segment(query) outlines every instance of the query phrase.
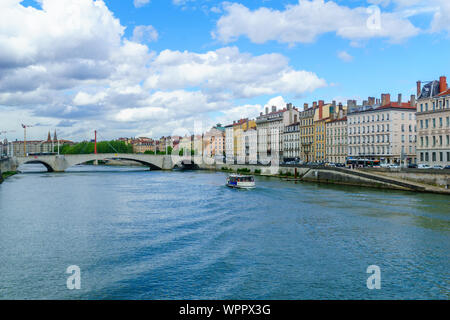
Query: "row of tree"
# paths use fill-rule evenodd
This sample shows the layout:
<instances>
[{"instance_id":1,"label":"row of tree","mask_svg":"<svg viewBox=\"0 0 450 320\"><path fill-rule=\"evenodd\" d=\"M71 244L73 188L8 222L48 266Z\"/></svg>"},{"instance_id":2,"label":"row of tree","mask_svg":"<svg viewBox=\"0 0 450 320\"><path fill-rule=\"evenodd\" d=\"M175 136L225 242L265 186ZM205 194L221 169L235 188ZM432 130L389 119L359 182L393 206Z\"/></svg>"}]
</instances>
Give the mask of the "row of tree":
<instances>
[{"instance_id":1,"label":"row of tree","mask_svg":"<svg viewBox=\"0 0 450 320\"><path fill-rule=\"evenodd\" d=\"M131 144L126 144L122 141L102 141L97 143L97 153L133 153L133 148ZM89 154L94 153L95 146L95 142L81 142L73 145L64 145L60 147L60 154Z\"/></svg>"}]
</instances>

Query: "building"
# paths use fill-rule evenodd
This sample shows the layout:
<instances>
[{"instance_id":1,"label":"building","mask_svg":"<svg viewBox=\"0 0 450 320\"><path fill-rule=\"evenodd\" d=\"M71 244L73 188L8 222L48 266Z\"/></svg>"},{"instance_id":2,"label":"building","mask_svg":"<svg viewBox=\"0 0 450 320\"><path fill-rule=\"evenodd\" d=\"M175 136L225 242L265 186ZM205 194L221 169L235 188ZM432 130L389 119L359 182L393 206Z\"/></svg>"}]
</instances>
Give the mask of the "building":
<instances>
[{"instance_id":1,"label":"building","mask_svg":"<svg viewBox=\"0 0 450 320\"><path fill-rule=\"evenodd\" d=\"M204 134L203 142L204 144L204 156L211 158L218 160L222 160L225 153L225 127L222 127L221 124L217 124L216 126L212 128Z\"/></svg>"},{"instance_id":2,"label":"building","mask_svg":"<svg viewBox=\"0 0 450 320\"><path fill-rule=\"evenodd\" d=\"M234 134L233 125L231 124L226 126L225 127L225 150L226 162L229 163L234 163L235 158L234 155L234 137L233 132Z\"/></svg>"},{"instance_id":3,"label":"building","mask_svg":"<svg viewBox=\"0 0 450 320\"><path fill-rule=\"evenodd\" d=\"M316 103L314 102L312 107L308 108L308 104L306 102L304 105L304 110L299 113L299 119L300 141L300 160L305 162L309 162L313 161L314 149L314 110L316 107Z\"/></svg>"},{"instance_id":4,"label":"building","mask_svg":"<svg viewBox=\"0 0 450 320\"><path fill-rule=\"evenodd\" d=\"M233 154L238 163L245 163L245 158L244 147L242 144L243 140L242 133L247 130L252 128L256 128L256 124L255 120L250 120L247 118L243 119L233 122Z\"/></svg>"},{"instance_id":5,"label":"building","mask_svg":"<svg viewBox=\"0 0 450 320\"><path fill-rule=\"evenodd\" d=\"M22 141L13 141L9 143L5 146L6 150L7 151L3 151L10 156L20 156L36 154L46 154L50 153L55 154L58 152L58 147L66 144L71 145L75 143L69 140L57 139L56 129L52 140L50 132L48 134L47 140L26 140L26 142Z\"/></svg>"},{"instance_id":6,"label":"building","mask_svg":"<svg viewBox=\"0 0 450 320\"><path fill-rule=\"evenodd\" d=\"M298 122L299 116L298 108L293 107L291 103L288 103L286 108L277 111L276 106L272 106L271 113L267 106L265 110L265 114L261 113L256 119L257 131L258 159L259 162L264 164L273 161L279 163L282 158L283 160L283 153L282 136L285 127L293 123Z\"/></svg>"},{"instance_id":7,"label":"building","mask_svg":"<svg viewBox=\"0 0 450 320\"><path fill-rule=\"evenodd\" d=\"M144 153L147 151L152 152L156 152L156 145L154 140L150 138L144 137L137 137L139 138L132 139L130 143L132 144L134 154L135 153Z\"/></svg>"},{"instance_id":8,"label":"building","mask_svg":"<svg viewBox=\"0 0 450 320\"><path fill-rule=\"evenodd\" d=\"M382 163L395 163L399 164L403 162L416 163L416 154L415 147L416 143L415 96L411 96L411 100L407 103L402 103L400 94L397 102L390 102L390 94L383 94L380 105L364 105L355 109L347 114L348 134L348 153L349 159L357 159L378 160Z\"/></svg>"},{"instance_id":9,"label":"building","mask_svg":"<svg viewBox=\"0 0 450 320\"><path fill-rule=\"evenodd\" d=\"M446 77L442 76L438 81L434 81L427 83L422 87L421 81L417 81L417 109L416 118L418 131L417 134L417 154L418 164L439 165L445 166L450 164L450 91L448 88Z\"/></svg>"},{"instance_id":10,"label":"building","mask_svg":"<svg viewBox=\"0 0 450 320\"><path fill-rule=\"evenodd\" d=\"M314 111L314 117L313 126L314 138L313 142L314 146L313 161L318 162L324 162L327 160L326 151L326 123L330 121L332 116L336 110L336 103L334 102L330 104L324 104L324 100L320 100L317 107Z\"/></svg>"},{"instance_id":11,"label":"building","mask_svg":"<svg viewBox=\"0 0 450 320\"><path fill-rule=\"evenodd\" d=\"M283 160L286 161L300 160L300 151L301 150L300 143L300 122L296 122L287 126L286 126L284 131L282 135L283 155Z\"/></svg>"},{"instance_id":12,"label":"building","mask_svg":"<svg viewBox=\"0 0 450 320\"><path fill-rule=\"evenodd\" d=\"M330 162L337 163L345 164L346 162L348 148L347 139L348 139L347 132L347 117L345 116L343 117L339 117L330 121L326 123L326 161Z\"/></svg>"},{"instance_id":13,"label":"building","mask_svg":"<svg viewBox=\"0 0 450 320\"><path fill-rule=\"evenodd\" d=\"M249 164L257 164L257 146L258 148L257 141L257 131L256 127L249 127L248 129L243 131L242 134L241 150L241 154L244 155L244 163Z\"/></svg>"}]
</instances>

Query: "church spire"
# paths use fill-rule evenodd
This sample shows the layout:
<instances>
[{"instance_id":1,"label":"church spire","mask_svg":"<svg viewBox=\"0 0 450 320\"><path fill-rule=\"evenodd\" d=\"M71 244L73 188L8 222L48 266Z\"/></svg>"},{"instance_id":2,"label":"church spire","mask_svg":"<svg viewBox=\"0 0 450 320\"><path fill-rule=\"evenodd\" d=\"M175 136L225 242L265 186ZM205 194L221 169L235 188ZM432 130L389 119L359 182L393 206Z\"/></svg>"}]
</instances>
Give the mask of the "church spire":
<instances>
[{"instance_id":1,"label":"church spire","mask_svg":"<svg viewBox=\"0 0 450 320\"><path fill-rule=\"evenodd\" d=\"M57 141L58 140L57 137L56 130L55 128L54 135L54 139L52 140Z\"/></svg>"},{"instance_id":2,"label":"church spire","mask_svg":"<svg viewBox=\"0 0 450 320\"><path fill-rule=\"evenodd\" d=\"M49 130L48 135L47 141L50 142L51 140L51 135Z\"/></svg>"}]
</instances>

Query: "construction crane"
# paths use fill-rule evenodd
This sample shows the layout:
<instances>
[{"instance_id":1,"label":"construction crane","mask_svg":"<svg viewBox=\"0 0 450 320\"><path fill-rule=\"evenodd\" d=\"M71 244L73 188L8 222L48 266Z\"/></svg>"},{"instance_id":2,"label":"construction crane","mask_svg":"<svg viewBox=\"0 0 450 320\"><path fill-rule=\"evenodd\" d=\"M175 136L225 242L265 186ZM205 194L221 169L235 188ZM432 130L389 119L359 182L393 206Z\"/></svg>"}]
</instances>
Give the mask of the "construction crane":
<instances>
[{"instance_id":1,"label":"construction crane","mask_svg":"<svg viewBox=\"0 0 450 320\"><path fill-rule=\"evenodd\" d=\"M24 129L24 156L28 155L27 154L26 149L26 129L30 127L34 127L31 125L26 125L22 124L22 128Z\"/></svg>"}]
</instances>

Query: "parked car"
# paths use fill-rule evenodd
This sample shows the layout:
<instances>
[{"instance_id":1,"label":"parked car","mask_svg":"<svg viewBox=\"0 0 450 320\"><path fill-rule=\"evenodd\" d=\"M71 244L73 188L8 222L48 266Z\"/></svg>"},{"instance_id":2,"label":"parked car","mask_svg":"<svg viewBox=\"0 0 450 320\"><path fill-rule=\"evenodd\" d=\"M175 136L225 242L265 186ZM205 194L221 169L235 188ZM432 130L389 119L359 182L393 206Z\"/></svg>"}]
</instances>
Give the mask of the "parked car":
<instances>
[{"instance_id":1,"label":"parked car","mask_svg":"<svg viewBox=\"0 0 450 320\"><path fill-rule=\"evenodd\" d=\"M444 167L440 165L435 165L431 168L433 169L437 169L440 170L444 169Z\"/></svg>"},{"instance_id":2,"label":"parked car","mask_svg":"<svg viewBox=\"0 0 450 320\"><path fill-rule=\"evenodd\" d=\"M430 166L426 164L419 164L418 167L418 169L431 169L431 166Z\"/></svg>"},{"instance_id":3,"label":"parked car","mask_svg":"<svg viewBox=\"0 0 450 320\"><path fill-rule=\"evenodd\" d=\"M393 168L394 169L400 168L401 167L397 164L389 164L389 168Z\"/></svg>"},{"instance_id":4,"label":"parked car","mask_svg":"<svg viewBox=\"0 0 450 320\"><path fill-rule=\"evenodd\" d=\"M450 169L450 165L448 165L443 168L445 169Z\"/></svg>"},{"instance_id":5,"label":"parked car","mask_svg":"<svg viewBox=\"0 0 450 320\"><path fill-rule=\"evenodd\" d=\"M382 168L389 168L389 165L391 164L385 163L381 163L380 166Z\"/></svg>"},{"instance_id":6,"label":"parked car","mask_svg":"<svg viewBox=\"0 0 450 320\"><path fill-rule=\"evenodd\" d=\"M409 163L411 164L408 164L407 168L418 168L418 165L413 163Z\"/></svg>"}]
</instances>

